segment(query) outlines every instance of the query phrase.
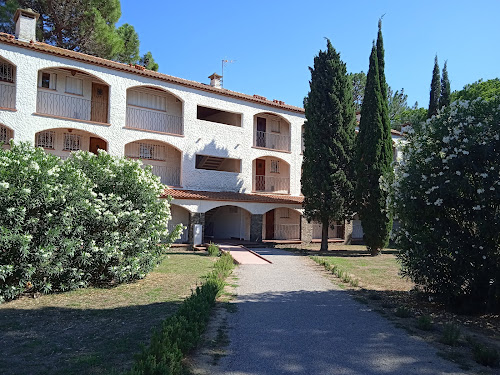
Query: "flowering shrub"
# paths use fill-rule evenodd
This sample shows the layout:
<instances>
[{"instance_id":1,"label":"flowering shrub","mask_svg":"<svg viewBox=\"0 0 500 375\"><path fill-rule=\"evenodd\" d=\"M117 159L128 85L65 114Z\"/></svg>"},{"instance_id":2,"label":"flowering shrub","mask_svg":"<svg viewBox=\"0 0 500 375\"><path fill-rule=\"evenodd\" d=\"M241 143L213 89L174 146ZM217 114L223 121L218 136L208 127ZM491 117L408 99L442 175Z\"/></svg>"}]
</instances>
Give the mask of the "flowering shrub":
<instances>
[{"instance_id":1,"label":"flowering shrub","mask_svg":"<svg viewBox=\"0 0 500 375\"><path fill-rule=\"evenodd\" d=\"M75 153L65 161L26 144L12 145L10 150L0 149L0 301L11 299L25 292L43 292L62 291L110 282L122 282L144 277L161 259L163 248L157 245L162 235L167 237L168 244L178 235L178 229L168 236L166 229L169 216L168 201L157 199L163 189L159 179L149 171L141 168L139 162L112 157L103 151L98 156L85 152Z\"/></svg>"},{"instance_id":2,"label":"flowering shrub","mask_svg":"<svg viewBox=\"0 0 500 375\"><path fill-rule=\"evenodd\" d=\"M397 168L394 197L396 215L400 225L396 238L400 251L398 257L402 264L403 273L426 290L445 298L446 302L465 309L499 308L500 297L500 97L486 102L480 98L470 101L457 101L423 124L420 130L407 129L408 143L403 152L403 160Z\"/></svg>"}]
</instances>

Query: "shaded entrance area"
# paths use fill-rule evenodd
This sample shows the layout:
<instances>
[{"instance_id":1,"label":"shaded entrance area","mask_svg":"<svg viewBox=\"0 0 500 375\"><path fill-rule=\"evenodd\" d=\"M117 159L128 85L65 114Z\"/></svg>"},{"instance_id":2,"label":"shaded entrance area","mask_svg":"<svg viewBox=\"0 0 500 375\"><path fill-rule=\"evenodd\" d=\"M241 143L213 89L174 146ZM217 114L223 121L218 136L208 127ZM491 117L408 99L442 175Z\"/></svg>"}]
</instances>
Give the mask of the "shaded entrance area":
<instances>
[{"instance_id":1,"label":"shaded entrance area","mask_svg":"<svg viewBox=\"0 0 500 375\"><path fill-rule=\"evenodd\" d=\"M230 205L225 206L220 206L210 210L205 213L205 241L222 240L250 240L250 228L251 214L246 210L236 206Z\"/></svg>"},{"instance_id":2,"label":"shaded entrance area","mask_svg":"<svg viewBox=\"0 0 500 375\"><path fill-rule=\"evenodd\" d=\"M277 208L270 210L264 214L262 232L263 230L264 240L300 240L301 236L300 223L300 215L296 210L288 208Z\"/></svg>"},{"instance_id":3,"label":"shaded entrance area","mask_svg":"<svg viewBox=\"0 0 500 375\"><path fill-rule=\"evenodd\" d=\"M173 231L179 223L185 227L182 232L180 238L175 241L175 243L188 243L188 231L190 220L190 214L188 210L180 206L174 204L170 204L171 218L168 224L168 229L169 233Z\"/></svg>"}]
</instances>

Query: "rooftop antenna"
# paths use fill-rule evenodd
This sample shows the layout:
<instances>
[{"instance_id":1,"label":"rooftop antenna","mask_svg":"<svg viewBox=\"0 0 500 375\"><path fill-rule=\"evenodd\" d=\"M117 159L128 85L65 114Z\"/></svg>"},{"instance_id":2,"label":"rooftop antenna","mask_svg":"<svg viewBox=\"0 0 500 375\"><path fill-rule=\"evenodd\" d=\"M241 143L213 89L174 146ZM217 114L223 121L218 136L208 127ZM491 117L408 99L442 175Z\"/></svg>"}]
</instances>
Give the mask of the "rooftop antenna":
<instances>
[{"instance_id":1,"label":"rooftop antenna","mask_svg":"<svg viewBox=\"0 0 500 375\"><path fill-rule=\"evenodd\" d=\"M230 63L232 63L236 61L237 60L232 60L222 59L222 73L221 86L223 89L224 75L224 68L225 64Z\"/></svg>"}]
</instances>

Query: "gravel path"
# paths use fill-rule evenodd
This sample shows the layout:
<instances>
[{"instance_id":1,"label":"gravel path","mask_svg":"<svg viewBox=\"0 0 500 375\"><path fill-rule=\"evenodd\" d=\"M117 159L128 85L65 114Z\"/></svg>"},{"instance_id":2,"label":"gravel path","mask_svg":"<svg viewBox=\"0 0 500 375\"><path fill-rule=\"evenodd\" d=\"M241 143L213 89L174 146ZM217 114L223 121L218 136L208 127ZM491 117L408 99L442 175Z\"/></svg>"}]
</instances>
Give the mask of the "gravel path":
<instances>
[{"instance_id":1,"label":"gravel path","mask_svg":"<svg viewBox=\"0 0 500 375\"><path fill-rule=\"evenodd\" d=\"M238 278L237 299L238 311L229 315L229 334L230 342L226 357L222 358L215 373L221 375L307 374L312 375L340 374L351 375L358 374L362 375L381 374L387 375L440 374L466 374L453 364L436 356L436 349L398 329L376 313L355 301L345 292L341 290L319 272L319 268L306 259L277 249L257 249L259 253L274 263L267 265L240 265L235 273Z\"/></svg>"}]
</instances>

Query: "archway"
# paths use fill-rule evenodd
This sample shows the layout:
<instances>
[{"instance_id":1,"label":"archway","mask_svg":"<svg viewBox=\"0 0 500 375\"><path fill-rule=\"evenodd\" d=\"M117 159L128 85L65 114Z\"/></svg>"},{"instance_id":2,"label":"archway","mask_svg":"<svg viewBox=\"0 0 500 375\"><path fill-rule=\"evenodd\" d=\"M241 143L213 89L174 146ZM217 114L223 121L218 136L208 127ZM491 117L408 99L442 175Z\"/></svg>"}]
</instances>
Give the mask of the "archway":
<instances>
[{"instance_id":1,"label":"archway","mask_svg":"<svg viewBox=\"0 0 500 375\"><path fill-rule=\"evenodd\" d=\"M263 216L263 226L262 231L264 240L298 240L301 238L300 225L300 213L294 209L281 207L267 211Z\"/></svg>"},{"instance_id":2,"label":"archway","mask_svg":"<svg viewBox=\"0 0 500 375\"><path fill-rule=\"evenodd\" d=\"M9 61L1 57L0 58L0 108L11 109L15 109L16 99L16 66Z\"/></svg>"},{"instance_id":3,"label":"archway","mask_svg":"<svg viewBox=\"0 0 500 375\"><path fill-rule=\"evenodd\" d=\"M269 156L258 158L252 161L253 173L253 191L258 192L285 194L290 194L290 165L282 159Z\"/></svg>"},{"instance_id":4,"label":"archway","mask_svg":"<svg viewBox=\"0 0 500 375\"><path fill-rule=\"evenodd\" d=\"M182 230L180 238L175 241L175 243L188 243L189 214L188 210L180 206L174 204L170 204L171 218L168 223L168 229L169 233L179 224L183 225L184 229Z\"/></svg>"},{"instance_id":5,"label":"archway","mask_svg":"<svg viewBox=\"0 0 500 375\"><path fill-rule=\"evenodd\" d=\"M224 205L211 209L205 213L205 237L208 241L216 239L219 240L229 239L246 240L250 240L250 224L251 216L250 212L240 207L229 205Z\"/></svg>"},{"instance_id":6,"label":"archway","mask_svg":"<svg viewBox=\"0 0 500 375\"><path fill-rule=\"evenodd\" d=\"M55 128L41 131L35 134L35 146L44 148L45 152L61 157L62 159L66 159L72 151L89 151L97 155L99 149L107 151L108 147L108 144L106 140L92 133L78 129L70 128Z\"/></svg>"},{"instance_id":7,"label":"archway","mask_svg":"<svg viewBox=\"0 0 500 375\"><path fill-rule=\"evenodd\" d=\"M2 124L0 124L0 143L3 143L3 148L10 148L10 144L9 143L12 138L13 140L14 134L13 130L6 126Z\"/></svg>"},{"instance_id":8,"label":"archway","mask_svg":"<svg viewBox=\"0 0 500 375\"><path fill-rule=\"evenodd\" d=\"M273 113L264 112L254 115L254 147L262 148L280 151L290 151L291 143L290 123L283 117Z\"/></svg>"}]
</instances>

